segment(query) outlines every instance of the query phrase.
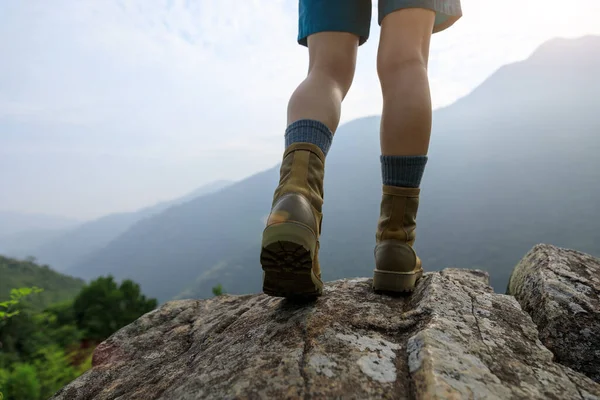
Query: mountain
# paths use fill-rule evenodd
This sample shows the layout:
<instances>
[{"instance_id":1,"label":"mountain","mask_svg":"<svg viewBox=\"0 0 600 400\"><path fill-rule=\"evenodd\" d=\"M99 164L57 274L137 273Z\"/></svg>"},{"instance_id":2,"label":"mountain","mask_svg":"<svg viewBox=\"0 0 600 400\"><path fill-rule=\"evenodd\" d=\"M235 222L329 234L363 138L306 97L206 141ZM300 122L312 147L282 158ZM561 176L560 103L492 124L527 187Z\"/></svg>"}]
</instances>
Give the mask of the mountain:
<instances>
[{"instance_id":1,"label":"mountain","mask_svg":"<svg viewBox=\"0 0 600 400\"><path fill-rule=\"evenodd\" d=\"M13 257L20 258L29 257L33 249L36 249L60 237L75 228L54 229L48 229L30 230L17 232L4 236L0 237L0 253Z\"/></svg>"},{"instance_id":2,"label":"mountain","mask_svg":"<svg viewBox=\"0 0 600 400\"><path fill-rule=\"evenodd\" d=\"M489 271L493 288L504 291L511 271L524 253L540 241L600 256L600 187L597 183L600 177L600 114L600 80L596 79L600 64L600 37L585 37L573 40L553 40L543 45L527 60L502 67L470 94L450 106L435 111L429 162L423 179L416 247L427 270L439 270L446 267L478 268ZM69 271L85 278L111 273L118 278L131 278L140 283L144 292L163 301L174 297L209 297L211 286L220 282L228 293L248 293L260 291L259 247L261 234L278 179L277 167L254 175L223 190L172 208L138 223L106 247L78 263ZM326 162L324 216L320 258L324 280L370 275L373 268L373 251L381 191L378 132L379 116L351 121L339 128Z\"/></svg>"},{"instance_id":3,"label":"mountain","mask_svg":"<svg viewBox=\"0 0 600 400\"><path fill-rule=\"evenodd\" d=\"M128 276L140 276L139 282L145 292L153 292L152 297L166 299L177 293L186 285L198 276L199 270L206 269L218 263L227 255L236 254L260 240L260 228L263 216L269 211L269 205L264 202L265 195L256 191L271 186L276 176L271 169L227 187L222 190L170 208L152 217L141 220L104 248L92 254L67 271L72 274L87 279L110 273L117 278ZM214 229L222 226L226 229Z\"/></svg>"},{"instance_id":4,"label":"mountain","mask_svg":"<svg viewBox=\"0 0 600 400\"><path fill-rule=\"evenodd\" d=\"M42 309L49 305L74 298L84 285L85 281L73 277L58 273L47 266L43 266L30 261L23 261L0 256L0 302L4 301L9 299L11 289L26 287L36 286L44 289L43 292L33 295L25 300L36 309Z\"/></svg>"},{"instance_id":5,"label":"mountain","mask_svg":"<svg viewBox=\"0 0 600 400\"><path fill-rule=\"evenodd\" d=\"M0 253L16 257L25 257L29 255L30 250L35 248L61 235L80 224L80 221L66 217L41 214L33 214L14 212L0 211Z\"/></svg>"},{"instance_id":6,"label":"mountain","mask_svg":"<svg viewBox=\"0 0 600 400\"><path fill-rule=\"evenodd\" d=\"M6 211L0 211L0 238L11 235L36 230L56 230L72 228L80 222L71 218L59 216L31 213L25 213Z\"/></svg>"},{"instance_id":7,"label":"mountain","mask_svg":"<svg viewBox=\"0 0 600 400\"><path fill-rule=\"evenodd\" d=\"M110 242L126 231L137 222L144 219L160 213L172 206L184 203L202 195L215 192L233 183L222 179L205 185L182 197L171 201L166 201L137 211L111 214L82 224L75 228L54 237L37 247L9 251L5 253L21 256L31 255L42 262L48 264L61 271L71 267L92 252L100 250ZM40 232L31 232L26 238L30 241L35 234L40 235Z\"/></svg>"}]
</instances>

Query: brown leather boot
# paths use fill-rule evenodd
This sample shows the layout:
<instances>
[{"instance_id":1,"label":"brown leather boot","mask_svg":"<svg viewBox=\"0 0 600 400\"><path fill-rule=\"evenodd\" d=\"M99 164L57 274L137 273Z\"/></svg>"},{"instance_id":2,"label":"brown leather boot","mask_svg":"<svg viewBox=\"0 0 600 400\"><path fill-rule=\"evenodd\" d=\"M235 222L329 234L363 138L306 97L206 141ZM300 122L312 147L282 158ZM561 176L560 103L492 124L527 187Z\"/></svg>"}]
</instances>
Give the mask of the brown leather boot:
<instances>
[{"instance_id":1,"label":"brown leather boot","mask_svg":"<svg viewBox=\"0 0 600 400\"><path fill-rule=\"evenodd\" d=\"M376 234L375 259L376 268L374 272L373 287L375 291L409 292L413 291L416 283L423 273L421 262L413 247L416 236L416 219L418 208L420 188L404 188L384 185L381 206L381 210Z\"/></svg>"},{"instance_id":2,"label":"brown leather boot","mask_svg":"<svg viewBox=\"0 0 600 400\"><path fill-rule=\"evenodd\" d=\"M315 297L322 294L323 286L318 258L319 242L322 218L324 168L325 156L318 146L308 143L294 143L285 150L281 167L279 184L275 191L271 210L263 234L260 260L263 270L263 290L265 294L280 297Z\"/></svg>"}]
</instances>

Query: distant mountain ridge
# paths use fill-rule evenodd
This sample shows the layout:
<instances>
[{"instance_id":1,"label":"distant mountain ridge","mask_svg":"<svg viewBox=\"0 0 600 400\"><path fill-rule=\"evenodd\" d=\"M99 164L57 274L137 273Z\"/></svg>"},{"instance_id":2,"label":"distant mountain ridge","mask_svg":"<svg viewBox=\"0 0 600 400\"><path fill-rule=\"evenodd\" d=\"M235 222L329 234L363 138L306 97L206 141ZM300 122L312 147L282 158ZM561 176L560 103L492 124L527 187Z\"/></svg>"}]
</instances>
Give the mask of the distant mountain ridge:
<instances>
[{"instance_id":1,"label":"distant mountain ridge","mask_svg":"<svg viewBox=\"0 0 600 400\"><path fill-rule=\"evenodd\" d=\"M2 237L34 230L52 230L67 229L75 226L81 222L76 219L60 216L32 213L27 213L8 211L0 211L0 238Z\"/></svg>"},{"instance_id":2,"label":"distant mountain ridge","mask_svg":"<svg viewBox=\"0 0 600 400\"><path fill-rule=\"evenodd\" d=\"M137 211L111 214L79 225L71 229L66 229L56 232L26 232L9 238L5 238L4 243L11 243L14 251L6 253L22 257L27 256L33 256L42 263L48 264L58 270L63 271L78 262L89 254L102 248L127 230L139 221L160 213L172 206L184 203L200 196L217 191L233 183L226 180L218 180L203 186L177 199L162 202L155 205L143 208ZM36 235L41 237L37 246L26 246L31 242L35 243ZM26 243L19 248L18 243Z\"/></svg>"},{"instance_id":3,"label":"distant mountain ridge","mask_svg":"<svg viewBox=\"0 0 600 400\"><path fill-rule=\"evenodd\" d=\"M447 267L478 268L490 271L492 286L503 292L511 270L525 252L540 241L600 256L600 185L596 185L600 178L600 113L600 80L596 79L600 64L600 37L586 37L581 39L552 41L543 45L527 60L502 67L474 91L452 105L435 111L429 163L423 180L418 222L416 247L428 271ZM229 293L252 293L260 290L261 271L258 258L261 232L279 176L278 165L220 191L174 207L138 223L105 248L94 253L68 271L86 279L111 272L118 278L131 278L140 283L144 292L163 301L175 297L209 297L212 284L221 283ZM381 191L378 132L379 117L371 117L352 121L339 128L326 162L324 217L320 256L325 280L369 275L373 267L373 251Z\"/></svg>"},{"instance_id":4,"label":"distant mountain ridge","mask_svg":"<svg viewBox=\"0 0 600 400\"><path fill-rule=\"evenodd\" d=\"M40 310L52 304L72 299L77 295L85 283L83 280L59 273L45 266L43 266L31 261L23 261L5 257L0 255L0 302L8 300L12 289L35 286L44 289L41 293L36 294L26 299L28 303L37 309Z\"/></svg>"}]
</instances>

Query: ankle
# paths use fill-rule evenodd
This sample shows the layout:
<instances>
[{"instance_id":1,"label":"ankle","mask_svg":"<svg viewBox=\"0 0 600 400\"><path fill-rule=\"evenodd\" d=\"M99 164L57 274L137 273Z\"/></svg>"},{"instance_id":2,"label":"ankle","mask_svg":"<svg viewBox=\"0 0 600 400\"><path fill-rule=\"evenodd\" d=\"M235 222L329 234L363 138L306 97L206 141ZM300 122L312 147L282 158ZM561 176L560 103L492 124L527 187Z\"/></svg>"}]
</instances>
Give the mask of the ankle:
<instances>
[{"instance_id":1,"label":"ankle","mask_svg":"<svg viewBox=\"0 0 600 400\"><path fill-rule=\"evenodd\" d=\"M316 120L306 119L302 119L292 123L287 127L285 135L285 146L286 148L295 143L303 142L313 144L319 147L325 156L326 156L330 148L333 138L333 134L325 124Z\"/></svg>"},{"instance_id":2,"label":"ankle","mask_svg":"<svg viewBox=\"0 0 600 400\"><path fill-rule=\"evenodd\" d=\"M390 186L416 188L420 186L421 181L428 158L426 155L416 156L387 156L382 155L380 157L382 172L382 180L384 185Z\"/></svg>"}]
</instances>

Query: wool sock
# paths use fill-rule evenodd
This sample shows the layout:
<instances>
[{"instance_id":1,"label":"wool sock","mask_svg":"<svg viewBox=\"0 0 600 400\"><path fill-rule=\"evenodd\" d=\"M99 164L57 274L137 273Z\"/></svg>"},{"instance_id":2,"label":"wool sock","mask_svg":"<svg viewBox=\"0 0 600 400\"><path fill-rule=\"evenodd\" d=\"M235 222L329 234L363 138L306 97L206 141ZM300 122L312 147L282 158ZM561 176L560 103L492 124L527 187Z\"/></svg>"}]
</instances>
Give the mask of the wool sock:
<instances>
[{"instance_id":1,"label":"wool sock","mask_svg":"<svg viewBox=\"0 0 600 400\"><path fill-rule=\"evenodd\" d=\"M426 155L420 156L384 156L380 156L383 185L402 187L418 188L420 184L428 158Z\"/></svg>"},{"instance_id":2,"label":"wool sock","mask_svg":"<svg viewBox=\"0 0 600 400\"><path fill-rule=\"evenodd\" d=\"M294 122L287 127L285 134L285 147L287 147L294 143L301 142L311 143L319 147L323 151L324 155L327 155L333 139L333 134L327 126L321 122L315 120L303 119Z\"/></svg>"}]
</instances>

